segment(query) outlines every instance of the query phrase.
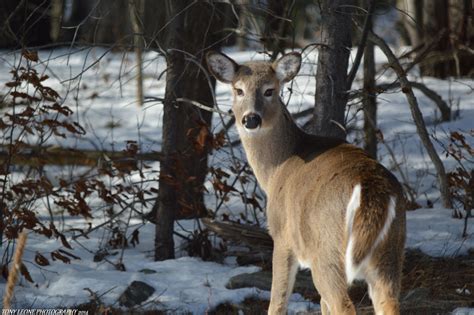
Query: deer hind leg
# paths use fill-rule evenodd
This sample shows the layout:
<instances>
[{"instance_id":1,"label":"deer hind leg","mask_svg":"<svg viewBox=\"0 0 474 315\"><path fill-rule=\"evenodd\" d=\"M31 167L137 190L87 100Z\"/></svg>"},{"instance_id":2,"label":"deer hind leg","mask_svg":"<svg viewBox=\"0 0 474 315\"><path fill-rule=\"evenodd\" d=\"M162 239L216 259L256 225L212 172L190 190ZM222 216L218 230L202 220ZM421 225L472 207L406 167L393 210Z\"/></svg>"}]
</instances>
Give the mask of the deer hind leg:
<instances>
[{"instance_id":1,"label":"deer hind leg","mask_svg":"<svg viewBox=\"0 0 474 315\"><path fill-rule=\"evenodd\" d=\"M320 301L321 311L322 315L328 315L330 314L329 307L326 301L325 301L322 297Z\"/></svg>"},{"instance_id":2,"label":"deer hind leg","mask_svg":"<svg viewBox=\"0 0 474 315\"><path fill-rule=\"evenodd\" d=\"M398 294L392 284L383 279L379 278L368 283L369 289L369 294L373 304L376 315L396 315L400 314L398 298Z\"/></svg>"},{"instance_id":3,"label":"deer hind leg","mask_svg":"<svg viewBox=\"0 0 474 315\"><path fill-rule=\"evenodd\" d=\"M374 253L367 269L365 279L369 288L369 294L373 304L376 315L384 314L385 315L400 314L399 298L401 287L401 282L404 256L403 253L404 249L403 242L395 242L400 235L390 234L387 242L377 249ZM393 244L398 244L398 246L393 246Z\"/></svg>"},{"instance_id":4,"label":"deer hind leg","mask_svg":"<svg viewBox=\"0 0 474 315\"><path fill-rule=\"evenodd\" d=\"M318 264L314 264L311 269L314 284L321 296L321 309L323 315L331 314L332 315L355 315L356 313L355 308L347 292L347 286L343 270L336 270L333 265L322 266Z\"/></svg>"},{"instance_id":5,"label":"deer hind leg","mask_svg":"<svg viewBox=\"0 0 474 315\"><path fill-rule=\"evenodd\" d=\"M275 241L274 246L272 266L272 281L270 305L267 313L271 315L276 314L286 314L288 299L292 292L298 268L298 265L291 250L284 246L282 246Z\"/></svg>"},{"instance_id":6,"label":"deer hind leg","mask_svg":"<svg viewBox=\"0 0 474 315\"><path fill-rule=\"evenodd\" d=\"M368 284L369 294L373 304L376 315L396 315L400 314L399 305L399 296L401 284L401 260L392 259L389 253L382 253L382 259L378 260L378 264L372 264L366 275L366 280Z\"/></svg>"}]
</instances>

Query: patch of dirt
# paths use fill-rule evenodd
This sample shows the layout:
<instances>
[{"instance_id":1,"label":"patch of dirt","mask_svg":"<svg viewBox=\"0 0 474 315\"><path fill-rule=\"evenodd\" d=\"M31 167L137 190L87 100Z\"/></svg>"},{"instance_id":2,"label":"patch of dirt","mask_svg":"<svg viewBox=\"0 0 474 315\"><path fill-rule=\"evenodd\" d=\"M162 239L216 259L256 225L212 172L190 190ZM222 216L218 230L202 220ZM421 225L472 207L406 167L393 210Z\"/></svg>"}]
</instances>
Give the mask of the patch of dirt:
<instances>
[{"instance_id":1,"label":"patch of dirt","mask_svg":"<svg viewBox=\"0 0 474 315\"><path fill-rule=\"evenodd\" d=\"M469 306L474 307L474 256L463 256L452 258L435 258L424 254L420 251L409 251L406 255L402 288L403 292L407 292L416 288L422 287L430 289L430 297L434 300L440 300L457 302L461 303L466 302Z\"/></svg>"}]
</instances>

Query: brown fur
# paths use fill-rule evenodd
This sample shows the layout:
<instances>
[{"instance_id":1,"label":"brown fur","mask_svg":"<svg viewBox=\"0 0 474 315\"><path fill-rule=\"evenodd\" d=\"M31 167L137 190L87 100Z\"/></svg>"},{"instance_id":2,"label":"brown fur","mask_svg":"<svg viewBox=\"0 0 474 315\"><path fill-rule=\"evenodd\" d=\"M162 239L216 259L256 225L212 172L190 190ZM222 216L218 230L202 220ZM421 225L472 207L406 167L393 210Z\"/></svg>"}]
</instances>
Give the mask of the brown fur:
<instances>
[{"instance_id":1,"label":"brown fur","mask_svg":"<svg viewBox=\"0 0 474 315\"><path fill-rule=\"evenodd\" d=\"M280 85L275 75L275 65L259 62L236 67L232 86L245 89L245 97L234 97L233 109L241 138L248 160L262 188L268 196L267 214L269 231L274 241L272 290L269 314L280 314L286 312L288 298L291 293L299 261L307 263L312 271L314 284L322 297L321 304L323 314L355 314L355 309L347 294L347 279L344 267L346 251L349 238L345 223L346 209L355 186L361 185L360 206L355 215L351 234L354 239L353 260L356 265L368 257L369 261L363 272L370 289L372 299L377 314L399 314L398 306L405 237L405 206L401 186L390 172L371 158L362 150L341 140L309 135L298 128L275 92L272 99L261 98L262 86L272 82L279 91ZM249 111L260 112L262 119L261 130L254 134L246 132L241 123L242 115ZM395 217L386 235L376 248L372 248L386 221L390 197L396 198L396 208Z\"/></svg>"}]
</instances>

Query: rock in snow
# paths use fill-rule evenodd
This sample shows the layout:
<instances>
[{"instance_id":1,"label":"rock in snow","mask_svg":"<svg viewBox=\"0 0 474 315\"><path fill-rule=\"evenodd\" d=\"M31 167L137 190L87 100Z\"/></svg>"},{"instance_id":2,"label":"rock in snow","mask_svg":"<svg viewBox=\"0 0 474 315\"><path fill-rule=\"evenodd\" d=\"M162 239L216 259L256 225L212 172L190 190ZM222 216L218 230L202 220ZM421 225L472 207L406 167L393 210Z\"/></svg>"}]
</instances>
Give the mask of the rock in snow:
<instances>
[{"instance_id":1,"label":"rock in snow","mask_svg":"<svg viewBox=\"0 0 474 315\"><path fill-rule=\"evenodd\" d=\"M121 306L132 307L140 304L148 299L155 291L155 289L146 283L139 281L133 281L122 294L119 298L119 302Z\"/></svg>"}]
</instances>

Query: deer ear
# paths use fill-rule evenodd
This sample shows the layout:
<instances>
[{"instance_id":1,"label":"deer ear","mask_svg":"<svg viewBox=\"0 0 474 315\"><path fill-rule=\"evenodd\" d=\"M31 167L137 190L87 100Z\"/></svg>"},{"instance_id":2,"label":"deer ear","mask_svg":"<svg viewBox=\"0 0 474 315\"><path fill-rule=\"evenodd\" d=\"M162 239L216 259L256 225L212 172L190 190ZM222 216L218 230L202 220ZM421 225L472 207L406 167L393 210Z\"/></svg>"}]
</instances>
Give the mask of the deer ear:
<instances>
[{"instance_id":1,"label":"deer ear","mask_svg":"<svg viewBox=\"0 0 474 315\"><path fill-rule=\"evenodd\" d=\"M275 71L280 82L284 82L283 83L291 81L296 75L299 71L301 64L302 59L300 53L293 52L285 55L273 63L273 68Z\"/></svg>"},{"instance_id":2,"label":"deer ear","mask_svg":"<svg viewBox=\"0 0 474 315\"><path fill-rule=\"evenodd\" d=\"M206 56L206 59L209 71L214 76L220 81L226 83L231 83L234 78L238 68L238 64L233 60L229 57L221 53L213 51L209 51Z\"/></svg>"}]
</instances>

